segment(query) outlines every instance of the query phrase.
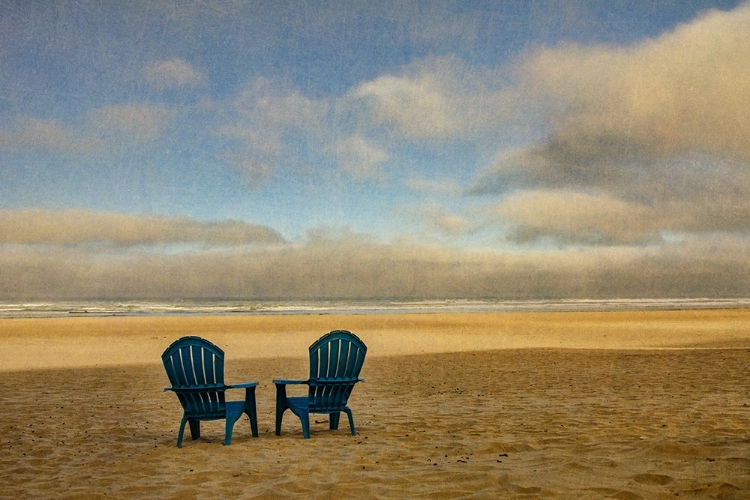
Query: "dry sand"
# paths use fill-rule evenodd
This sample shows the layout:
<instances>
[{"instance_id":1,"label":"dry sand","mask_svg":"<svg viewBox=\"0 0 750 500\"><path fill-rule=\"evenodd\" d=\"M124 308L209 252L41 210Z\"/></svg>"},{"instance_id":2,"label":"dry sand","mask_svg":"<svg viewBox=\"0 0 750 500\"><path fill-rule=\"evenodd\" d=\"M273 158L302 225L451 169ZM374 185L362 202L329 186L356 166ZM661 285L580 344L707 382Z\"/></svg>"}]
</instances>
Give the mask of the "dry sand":
<instances>
[{"instance_id":1,"label":"dry sand","mask_svg":"<svg viewBox=\"0 0 750 500\"><path fill-rule=\"evenodd\" d=\"M0 498L490 498L615 498L619 499L750 498L750 310L678 312L469 314L22 319L0 320L0 440ZM189 334L205 336L226 350L227 382L258 380L259 438L252 438L246 417L236 424L232 446L223 447L223 422L204 423L202 439L175 446L181 410L173 394L160 391L167 383L159 355L177 337ZM311 440L303 440L298 419L287 413L281 437L273 435L274 377L303 378L307 372L306 347L326 331L341 328L356 332L370 347L363 372L368 382L357 386L350 401L359 433L351 437L344 417L339 431L329 431L323 417L315 418Z\"/></svg>"}]
</instances>

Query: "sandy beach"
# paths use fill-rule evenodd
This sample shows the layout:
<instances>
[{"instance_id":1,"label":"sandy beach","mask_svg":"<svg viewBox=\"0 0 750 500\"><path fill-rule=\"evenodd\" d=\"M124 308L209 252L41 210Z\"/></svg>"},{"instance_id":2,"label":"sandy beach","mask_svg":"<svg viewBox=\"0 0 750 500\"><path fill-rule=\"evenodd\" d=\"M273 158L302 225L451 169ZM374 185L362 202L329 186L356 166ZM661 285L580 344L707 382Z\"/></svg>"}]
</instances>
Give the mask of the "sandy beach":
<instances>
[{"instance_id":1,"label":"sandy beach","mask_svg":"<svg viewBox=\"0 0 750 500\"><path fill-rule=\"evenodd\" d=\"M750 309L709 311L275 316L129 317L0 320L0 399L2 403L0 473L2 498L579 498L652 499L697 498L750 499ZM236 424L232 446L223 446L223 422L204 422L202 439L175 446L181 410L175 395L161 391L168 382L159 358L164 348L181 335L201 335L226 351L226 382L258 381L259 438L252 438L246 417ZM351 329L370 349L362 374L368 381L357 386L350 400L359 435L351 436L344 418L338 431L329 431L325 417L314 418L311 440L303 440L299 420L287 413L281 436L274 436L274 377L304 378L307 371L306 349L311 342L332 329Z\"/></svg>"}]
</instances>

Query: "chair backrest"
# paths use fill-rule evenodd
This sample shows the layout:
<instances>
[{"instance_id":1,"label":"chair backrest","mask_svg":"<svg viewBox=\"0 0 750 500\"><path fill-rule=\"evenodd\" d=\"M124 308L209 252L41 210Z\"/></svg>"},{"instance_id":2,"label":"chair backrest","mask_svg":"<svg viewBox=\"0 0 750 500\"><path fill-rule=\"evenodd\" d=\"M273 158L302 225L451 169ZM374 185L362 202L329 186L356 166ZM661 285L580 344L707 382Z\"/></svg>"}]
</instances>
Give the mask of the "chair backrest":
<instances>
[{"instance_id":1,"label":"chair backrest","mask_svg":"<svg viewBox=\"0 0 750 500\"><path fill-rule=\"evenodd\" d=\"M226 387L224 383L224 352L217 346L207 340L193 336L187 336L179 339L170 345L162 355L162 361L173 389L187 414L196 417L221 417L226 414L225 397Z\"/></svg>"},{"instance_id":2,"label":"chair backrest","mask_svg":"<svg viewBox=\"0 0 750 500\"><path fill-rule=\"evenodd\" d=\"M346 404L355 384L358 380L359 374L363 365L367 349L365 345L356 335L344 330L336 330L325 335L310 346L309 406L310 410L323 413L341 411Z\"/></svg>"}]
</instances>

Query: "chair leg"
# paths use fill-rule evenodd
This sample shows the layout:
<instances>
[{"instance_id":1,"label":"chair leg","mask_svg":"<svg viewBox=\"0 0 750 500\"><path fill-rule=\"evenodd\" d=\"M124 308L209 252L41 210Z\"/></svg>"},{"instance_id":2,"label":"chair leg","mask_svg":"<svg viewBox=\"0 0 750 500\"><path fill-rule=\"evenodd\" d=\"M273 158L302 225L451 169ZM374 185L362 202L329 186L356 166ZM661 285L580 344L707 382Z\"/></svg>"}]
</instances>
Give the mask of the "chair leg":
<instances>
[{"instance_id":1,"label":"chair leg","mask_svg":"<svg viewBox=\"0 0 750 500\"><path fill-rule=\"evenodd\" d=\"M351 433L353 436L356 435L356 430L354 424L352 411L347 407L345 407L344 410L347 414L349 422Z\"/></svg>"},{"instance_id":2,"label":"chair leg","mask_svg":"<svg viewBox=\"0 0 750 500\"><path fill-rule=\"evenodd\" d=\"M258 428L257 413L255 407L249 410L248 416L250 421L251 433L253 437L258 437Z\"/></svg>"},{"instance_id":3,"label":"chair leg","mask_svg":"<svg viewBox=\"0 0 750 500\"><path fill-rule=\"evenodd\" d=\"M308 412L302 412L299 416L302 425L303 431L303 435L304 439L310 439L310 420Z\"/></svg>"},{"instance_id":4,"label":"chair leg","mask_svg":"<svg viewBox=\"0 0 750 500\"><path fill-rule=\"evenodd\" d=\"M187 423L187 416L183 415L180 425L177 440L177 448L181 447L182 442L186 423Z\"/></svg>"},{"instance_id":5,"label":"chair leg","mask_svg":"<svg viewBox=\"0 0 750 500\"><path fill-rule=\"evenodd\" d=\"M231 444L231 440L233 431L234 422L229 418L228 417L225 421L225 437L224 444L225 446L229 446Z\"/></svg>"},{"instance_id":6,"label":"chair leg","mask_svg":"<svg viewBox=\"0 0 750 500\"><path fill-rule=\"evenodd\" d=\"M224 446L230 446L233 433L233 428L235 424L243 414L241 412L240 415L235 418L230 417L226 418L225 427L225 435Z\"/></svg>"},{"instance_id":7,"label":"chair leg","mask_svg":"<svg viewBox=\"0 0 750 500\"><path fill-rule=\"evenodd\" d=\"M255 387L246 389L245 412L248 416L250 421L251 431L253 437L258 437L258 431L257 412L256 408Z\"/></svg>"},{"instance_id":8,"label":"chair leg","mask_svg":"<svg viewBox=\"0 0 750 500\"><path fill-rule=\"evenodd\" d=\"M339 425L340 416L340 412L329 413L329 428L332 430L337 430Z\"/></svg>"},{"instance_id":9,"label":"chair leg","mask_svg":"<svg viewBox=\"0 0 750 500\"><path fill-rule=\"evenodd\" d=\"M188 419L189 424L191 433L191 439L194 440L200 438L201 431L200 430L200 420L196 419Z\"/></svg>"},{"instance_id":10,"label":"chair leg","mask_svg":"<svg viewBox=\"0 0 750 500\"><path fill-rule=\"evenodd\" d=\"M281 434L281 429L284 410L280 410L277 408L276 416L275 429L275 434L278 436L282 435Z\"/></svg>"},{"instance_id":11,"label":"chair leg","mask_svg":"<svg viewBox=\"0 0 750 500\"><path fill-rule=\"evenodd\" d=\"M275 429L275 433L278 437L281 433L281 430L283 415L288 407L286 403L286 394L285 385L281 384L276 384L276 410Z\"/></svg>"}]
</instances>

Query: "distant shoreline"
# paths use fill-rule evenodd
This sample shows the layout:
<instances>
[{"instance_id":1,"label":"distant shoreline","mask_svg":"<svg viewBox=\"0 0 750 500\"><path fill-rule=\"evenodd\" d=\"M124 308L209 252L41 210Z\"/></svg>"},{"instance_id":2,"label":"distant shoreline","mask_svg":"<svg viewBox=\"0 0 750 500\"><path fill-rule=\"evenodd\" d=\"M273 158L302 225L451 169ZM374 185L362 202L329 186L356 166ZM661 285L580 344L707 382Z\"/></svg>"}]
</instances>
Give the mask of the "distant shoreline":
<instances>
[{"instance_id":1,"label":"distant shoreline","mask_svg":"<svg viewBox=\"0 0 750 500\"><path fill-rule=\"evenodd\" d=\"M520 312L587 312L698 310L725 309L750 309L750 298L680 298L676 299L575 299L553 300L484 300L462 299L430 300L382 300L258 301L223 300L205 301L176 300L172 301L16 301L0 301L0 318L48 318L81 317L138 316L154 317L165 316L238 316L294 315L385 314L464 313Z\"/></svg>"}]
</instances>

